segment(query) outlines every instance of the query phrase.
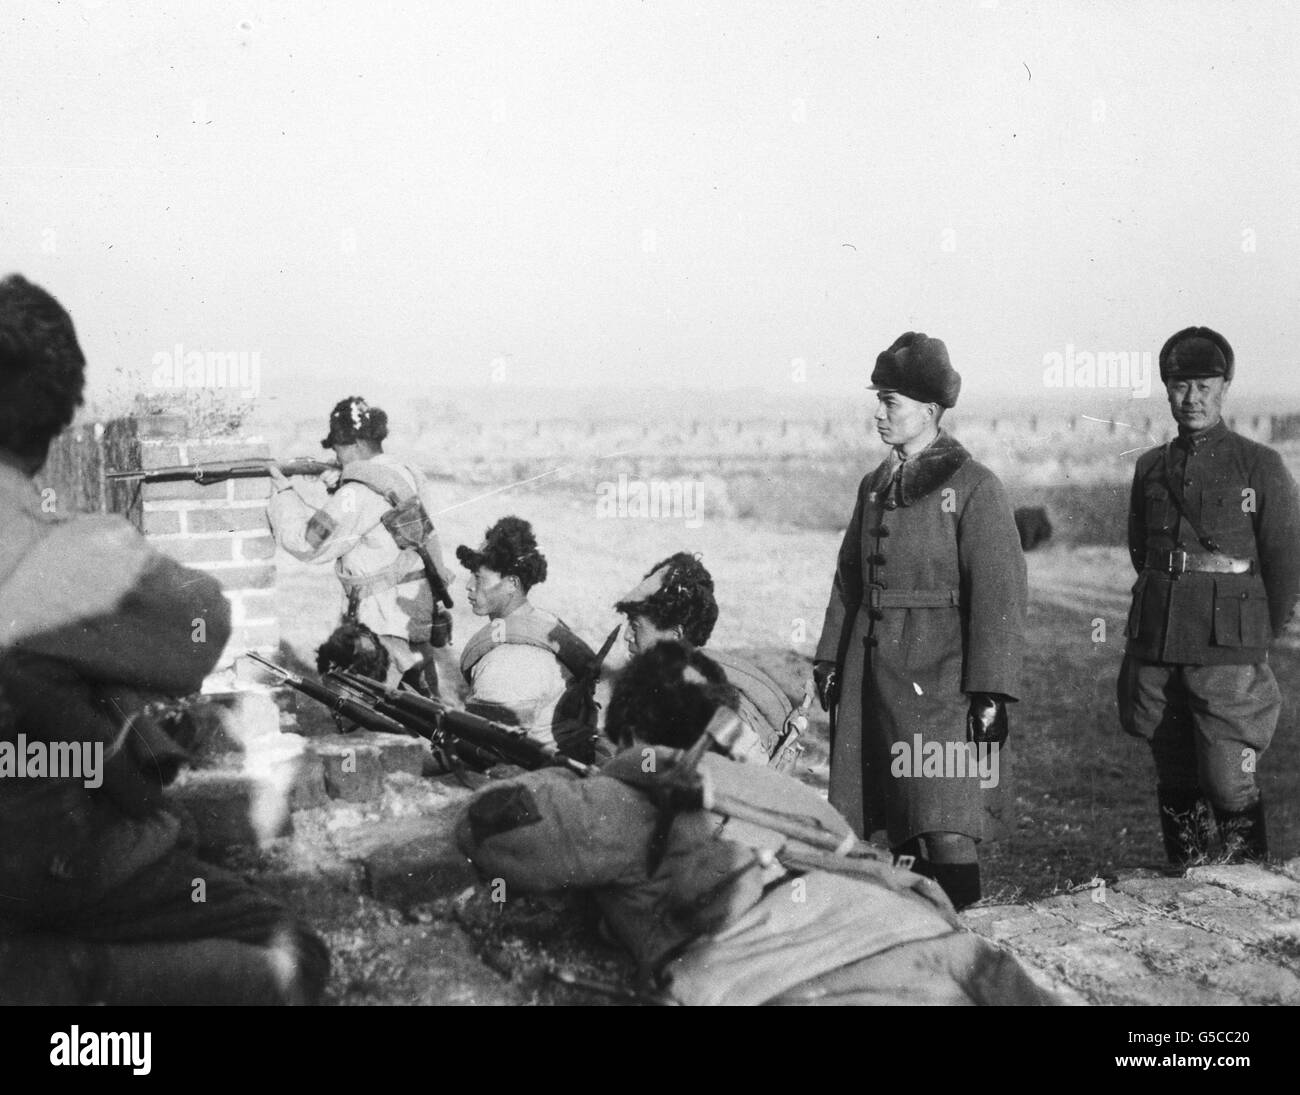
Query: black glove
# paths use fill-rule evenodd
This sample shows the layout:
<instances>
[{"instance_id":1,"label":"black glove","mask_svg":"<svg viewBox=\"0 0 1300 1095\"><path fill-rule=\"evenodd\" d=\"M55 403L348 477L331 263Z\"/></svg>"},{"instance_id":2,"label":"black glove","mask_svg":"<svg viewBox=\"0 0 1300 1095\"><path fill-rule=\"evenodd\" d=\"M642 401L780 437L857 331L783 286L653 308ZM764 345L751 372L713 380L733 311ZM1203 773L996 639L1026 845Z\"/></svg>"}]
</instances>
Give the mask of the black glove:
<instances>
[{"instance_id":1,"label":"black glove","mask_svg":"<svg viewBox=\"0 0 1300 1095\"><path fill-rule=\"evenodd\" d=\"M834 662L826 661L818 661L814 663L813 677L819 700L823 710L829 712L831 706L835 704L838 698L839 690L838 668Z\"/></svg>"},{"instance_id":2,"label":"black glove","mask_svg":"<svg viewBox=\"0 0 1300 1095\"><path fill-rule=\"evenodd\" d=\"M967 740L976 743L1004 744L1008 735L1009 729L1005 697L998 694L984 693L971 693L967 720Z\"/></svg>"}]
</instances>

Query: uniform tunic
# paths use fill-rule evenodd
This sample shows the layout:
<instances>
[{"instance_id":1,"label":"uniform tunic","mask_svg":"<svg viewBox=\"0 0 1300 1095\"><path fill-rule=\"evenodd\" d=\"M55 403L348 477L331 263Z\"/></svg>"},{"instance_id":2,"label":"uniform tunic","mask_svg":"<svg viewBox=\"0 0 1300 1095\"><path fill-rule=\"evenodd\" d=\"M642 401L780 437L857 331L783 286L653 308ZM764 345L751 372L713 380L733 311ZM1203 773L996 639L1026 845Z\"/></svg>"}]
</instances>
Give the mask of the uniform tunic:
<instances>
[{"instance_id":1,"label":"uniform tunic","mask_svg":"<svg viewBox=\"0 0 1300 1095\"><path fill-rule=\"evenodd\" d=\"M275 492L268 506L268 521L278 544L296 558L310 562L333 562L343 588L343 607L349 591L358 593L357 619L383 640L393 662L390 674L394 679L433 656L428 642L434 609L433 596L417 551L399 550L380 520L391 507L382 494L361 483L344 481L319 510L290 488ZM370 465L393 478L400 493L418 492L428 514L435 512L436 504L424 475L383 452L364 461L357 461L342 470L344 477L359 464ZM449 589L453 583L452 573L445 568L436 532L430 542L430 553Z\"/></svg>"},{"instance_id":2,"label":"uniform tunic","mask_svg":"<svg viewBox=\"0 0 1300 1095\"><path fill-rule=\"evenodd\" d=\"M982 777L977 756L965 747L968 695L979 691L1018 698L1028 580L1012 511L1001 482L943 430L934 442L900 466L893 455L864 479L842 545L815 659L835 662L839 668L839 701L832 720L830 799L863 837L882 827L895 847L925 832L955 832L978 840L998 838L1004 831L1002 791L1008 775L1009 749L999 748L996 784L990 787L988 751ZM924 767L922 759L939 751L945 768Z\"/></svg>"},{"instance_id":3,"label":"uniform tunic","mask_svg":"<svg viewBox=\"0 0 1300 1095\"><path fill-rule=\"evenodd\" d=\"M1125 731L1151 742L1161 789L1171 794L1205 792L1218 810L1246 810L1258 800L1254 763L1271 742L1281 707L1281 696L1267 659L1269 643L1288 621L1300 590L1300 502L1295 483L1276 452L1234 433L1221 421L1214 426L1144 453L1137 463L1129 504L1128 545L1137 577L1126 632L1126 654L1119 681L1120 718ZM1176 574L1179 550L1202 560L1234 560L1251 565L1244 573L1189 570Z\"/></svg>"}]
</instances>

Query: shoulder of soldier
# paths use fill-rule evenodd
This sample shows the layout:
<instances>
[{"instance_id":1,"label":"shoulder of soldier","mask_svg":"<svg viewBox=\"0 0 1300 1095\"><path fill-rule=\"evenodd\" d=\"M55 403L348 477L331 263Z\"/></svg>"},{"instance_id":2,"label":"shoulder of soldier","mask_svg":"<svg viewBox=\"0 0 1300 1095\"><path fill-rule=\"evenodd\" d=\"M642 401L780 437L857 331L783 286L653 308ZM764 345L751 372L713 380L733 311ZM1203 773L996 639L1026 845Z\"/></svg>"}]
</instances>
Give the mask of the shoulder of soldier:
<instances>
[{"instance_id":1,"label":"shoulder of soldier","mask_svg":"<svg viewBox=\"0 0 1300 1095\"><path fill-rule=\"evenodd\" d=\"M760 810L771 811L775 817L803 817L834 835L845 835L852 831L848 821L819 794L795 778L765 766L742 763L714 753L707 753L700 761L700 770L706 773L714 789Z\"/></svg>"},{"instance_id":2,"label":"shoulder of soldier","mask_svg":"<svg viewBox=\"0 0 1300 1095\"><path fill-rule=\"evenodd\" d=\"M1267 475L1291 477L1281 455L1274 449L1262 443L1255 441L1233 431L1228 431L1227 438L1251 470L1258 470Z\"/></svg>"},{"instance_id":3,"label":"shoulder of soldier","mask_svg":"<svg viewBox=\"0 0 1300 1095\"><path fill-rule=\"evenodd\" d=\"M1165 447L1164 445L1158 445L1147 450L1138 457L1135 466L1135 476L1140 477L1150 471L1160 459Z\"/></svg>"},{"instance_id":4,"label":"shoulder of soldier","mask_svg":"<svg viewBox=\"0 0 1300 1095\"><path fill-rule=\"evenodd\" d=\"M493 836L505 834L543 821L570 819L576 824L584 818L601 821L627 816L627 810L636 800L645 798L637 790L619 780L597 773L585 779L565 769L548 767L491 785L477 792L466 804L457 827L457 839L463 852L471 854L474 847ZM617 804L620 809L610 810L611 804Z\"/></svg>"}]
</instances>

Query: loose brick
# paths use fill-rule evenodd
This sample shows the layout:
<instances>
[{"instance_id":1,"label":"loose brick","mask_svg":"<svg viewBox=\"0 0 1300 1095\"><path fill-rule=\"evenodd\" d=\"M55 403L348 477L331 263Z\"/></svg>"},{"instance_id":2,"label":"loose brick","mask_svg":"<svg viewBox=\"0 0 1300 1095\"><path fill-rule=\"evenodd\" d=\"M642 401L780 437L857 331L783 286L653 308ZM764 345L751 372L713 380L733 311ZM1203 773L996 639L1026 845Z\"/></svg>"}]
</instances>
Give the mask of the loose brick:
<instances>
[{"instance_id":1,"label":"loose brick","mask_svg":"<svg viewBox=\"0 0 1300 1095\"><path fill-rule=\"evenodd\" d=\"M373 898L400 907L453 895L476 883L477 877L473 868L455 845L454 824L460 808L458 804L431 815L391 819L336 833L335 840L342 855L363 865L367 889Z\"/></svg>"},{"instance_id":2,"label":"loose brick","mask_svg":"<svg viewBox=\"0 0 1300 1095\"><path fill-rule=\"evenodd\" d=\"M222 769L189 771L170 793L192 817L197 828L196 842L200 850L210 851L245 845L257 845L292 832L292 823L287 809L267 810L270 786L243 773Z\"/></svg>"},{"instance_id":3,"label":"loose brick","mask_svg":"<svg viewBox=\"0 0 1300 1095\"><path fill-rule=\"evenodd\" d=\"M207 562L225 562L238 561L234 555L236 542L231 536L202 538L181 538L170 540L156 540L153 545L159 550L179 562L189 564L199 564Z\"/></svg>"},{"instance_id":4,"label":"loose brick","mask_svg":"<svg viewBox=\"0 0 1300 1095\"><path fill-rule=\"evenodd\" d=\"M142 526L145 535L176 534L182 532L181 515L178 511L156 511L146 510L142 515Z\"/></svg>"},{"instance_id":5,"label":"loose brick","mask_svg":"<svg viewBox=\"0 0 1300 1095\"><path fill-rule=\"evenodd\" d=\"M378 748L365 742L360 734L310 740L308 749L319 757L323 770L326 789L330 797L351 802L366 802L376 800L382 792L383 769Z\"/></svg>"},{"instance_id":6,"label":"loose brick","mask_svg":"<svg viewBox=\"0 0 1300 1095\"><path fill-rule=\"evenodd\" d=\"M276 547L274 538L269 535L245 536L236 537L234 541L236 548L236 558L248 561L262 561L274 558Z\"/></svg>"},{"instance_id":7,"label":"loose brick","mask_svg":"<svg viewBox=\"0 0 1300 1095\"><path fill-rule=\"evenodd\" d=\"M252 564L254 565L227 567L207 566L203 568L220 582L225 590L232 591L266 589L274 586L276 571L274 565L266 564Z\"/></svg>"},{"instance_id":8,"label":"loose brick","mask_svg":"<svg viewBox=\"0 0 1300 1095\"><path fill-rule=\"evenodd\" d=\"M267 529L266 510L260 507L242 508L196 509L187 511L188 531L198 533L248 531Z\"/></svg>"}]
</instances>

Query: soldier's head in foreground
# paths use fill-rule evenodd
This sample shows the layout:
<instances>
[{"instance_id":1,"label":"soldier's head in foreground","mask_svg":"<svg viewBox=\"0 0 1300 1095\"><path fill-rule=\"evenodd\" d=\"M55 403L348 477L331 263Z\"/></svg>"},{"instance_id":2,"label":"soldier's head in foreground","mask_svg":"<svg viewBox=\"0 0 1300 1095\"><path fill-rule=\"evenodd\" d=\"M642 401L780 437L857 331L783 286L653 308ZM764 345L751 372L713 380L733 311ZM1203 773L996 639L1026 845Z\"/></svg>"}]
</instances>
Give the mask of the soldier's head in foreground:
<instances>
[{"instance_id":1,"label":"soldier's head in foreground","mask_svg":"<svg viewBox=\"0 0 1300 1095\"><path fill-rule=\"evenodd\" d=\"M1172 415L1182 433L1196 433L1215 426L1222 418L1222 404L1234 375L1234 356L1230 345L1223 336L1206 327L1188 327L1176 333L1167 340L1159 355L1160 377L1165 386Z\"/></svg>"},{"instance_id":2,"label":"soldier's head in foreground","mask_svg":"<svg viewBox=\"0 0 1300 1095\"><path fill-rule=\"evenodd\" d=\"M51 442L71 421L83 398L85 358L79 346L70 316L50 294L15 273L0 281L0 458L31 476L44 465Z\"/></svg>"},{"instance_id":3,"label":"soldier's head in foreground","mask_svg":"<svg viewBox=\"0 0 1300 1095\"><path fill-rule=\"evenodd\" d=\"M390 664L389 654L376 633L365 625L354 620L342 623L316 651L316 666L318 673L323 675L333 669L343 669L383 682L387 677Z\"/></svg>"},{"instance_id":4,"label":"soldier's head in foreground","mask_svg":"<svg viewBox=\"0 0 1300 1095\"><path fill-rule=\"evenodd\" d=\"M388 437L388 416L382 409L370 406L362 396L349 396L336 404L330 414L328 435L320 441L323 448L334 449L340 467L356 460L369 459L383 451L383 441Z\"/></svg>"},{"instance_id":5,"label":"soldier's head in foreground","mask_svg":"<svg viewBox=\"0 0 1300 1095\"><path fill-rule=\"evenodd\" d=\"M720 706L735 707L739 699L720 668L703 653L677 641L667 640L634 657L616 680L609 705L605 732L618 747L625 748L634 744L657 745L686 749L697 741Z\"/></svg>"},{"instance_id":6,"label":"soldier's head in foreground","mask_svg":"<svg viewBox=\"0 0 1300 1095\"><path fill-rule=\"evenodd\" d=\"M719 617L712 576L697 557L687 552L678 552L653 566L639 584L616 603L615 609L629 619L624 639L631 654L644 653L662 640L682 640L696 647L705 646Z\"/></svg>"},{"instance_id":7,"label":"soldier's head in foreground","mask_svg":"<svg viewBox=\"0 0 1300 1095\"><path fill-rule=\"evenodd\" d=\"M514 516L502 518L486 531L484 541L476 551L462 544L456 549L457 558L472 574L466 585L466 593L475 615L499 618L508 615L527 600L528 591L547 577L547 561L540 552L530 522Z\"/></svg>"},{"instance_id":8,"label":"soldier's head in foreground","mask_svg":"<svg viewBox=\"0 0 1300 1095\"><path fill-rule=\"evenodd\" d=\"M936 436L944 411L956 405L961 385L960 377L951 365L947 349L942 341L917 332L906 332L879 355L872 373L870 388L878 393L874 422L876 430L886 444L909 455L924 448Z\"/></svg>"}]
</instances>

